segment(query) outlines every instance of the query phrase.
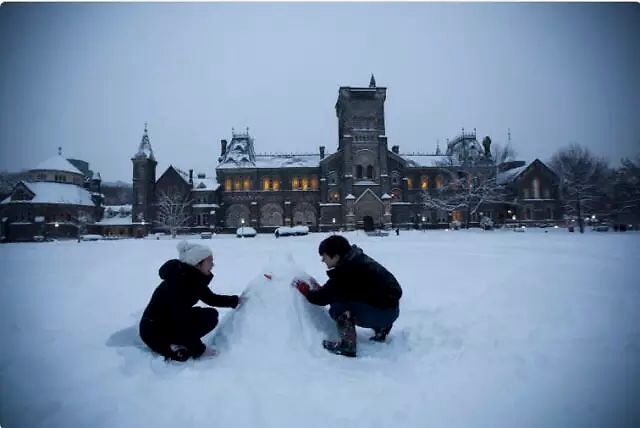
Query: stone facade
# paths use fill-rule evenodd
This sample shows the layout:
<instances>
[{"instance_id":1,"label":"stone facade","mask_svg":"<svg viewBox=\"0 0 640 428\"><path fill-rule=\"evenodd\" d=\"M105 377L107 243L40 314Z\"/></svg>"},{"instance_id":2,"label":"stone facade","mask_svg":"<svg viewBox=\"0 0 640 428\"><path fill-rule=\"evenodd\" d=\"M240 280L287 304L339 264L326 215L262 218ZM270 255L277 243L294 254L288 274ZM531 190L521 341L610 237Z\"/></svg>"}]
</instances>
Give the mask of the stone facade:
<instances>
[{"instance_id":1,"label":"stone facade","mask_svg":"<svg viewBox=\"0 0 640 428\"><path fill-rule=\"evenodd\" d=\"M373 75L369 87L340 87L335 108L338 121L338 146L336 152L326 155L324 145L315 153L256 155L253 138L249 133L232 131L231 141L222 140L214 178L209 178L209 184L199 189L192 176L171 167L155 182L155 162L146 131L137 154L132 158L134 170L133 214L153 218L160 191L171 186L189 194L190 228L232 231L244 224L263 232L272 231L279 226L307 225L312 230L407 227L448 227L451 220L478 222L480 218L479 210L445 210L426 208L423 198L441 195L444 187L457 180L472 183L496 177L497 168L491 158L490 139L486 136L481 145L476 138L476 132L464 132L447 143L446 153L424 154L401 154L397 144L389 150L385 127L385 112L386 88L376 86ZM519 216L552 220L560 218L557 201L557 178L537 159L523 175L504 178L514 196L504 204L486 204L480 208L482 215L498 220L511 218L507 213L513 209ZM528 187L533 193L527 196Z\"/></svg>"}]
</instances>

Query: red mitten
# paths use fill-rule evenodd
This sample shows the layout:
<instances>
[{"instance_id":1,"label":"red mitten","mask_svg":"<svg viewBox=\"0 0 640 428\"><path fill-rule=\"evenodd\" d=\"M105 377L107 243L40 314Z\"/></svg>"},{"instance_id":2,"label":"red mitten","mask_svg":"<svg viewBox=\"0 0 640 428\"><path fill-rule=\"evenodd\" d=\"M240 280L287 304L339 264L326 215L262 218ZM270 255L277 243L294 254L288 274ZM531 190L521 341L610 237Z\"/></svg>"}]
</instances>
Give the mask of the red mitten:
<instances>
[{"instance_id":1,"label":"red mitten","mask_svg":"<svg viewBox=\"0 0 640 428\"><path fill-rule=\"evenodd\" d=\"M310 289L310 285L303 281L296 281L295 283L295 287L297 288L299 292L305 296L309 293Z\"/></svg>"}]
</instances>

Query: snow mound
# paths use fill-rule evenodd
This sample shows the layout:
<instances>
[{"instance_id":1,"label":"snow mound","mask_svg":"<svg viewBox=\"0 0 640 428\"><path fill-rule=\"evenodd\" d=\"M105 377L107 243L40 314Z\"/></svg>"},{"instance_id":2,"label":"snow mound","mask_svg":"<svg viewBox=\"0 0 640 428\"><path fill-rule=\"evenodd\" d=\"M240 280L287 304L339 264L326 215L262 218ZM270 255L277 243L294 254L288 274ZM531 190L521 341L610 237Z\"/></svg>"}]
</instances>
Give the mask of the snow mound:
<instances>
[{"instance_id":1,"label":"snow mound","mask_svg":"<svg viewBox=\"0 0 640 428\"><path fill-rule=\"evenodd\" d=\"M328 337L336 338L336 329L325 308L310 304L291 284L294 279L307 279L311 277L296 265L291 254L285 256L272 255L269 261L258 276L252 280L242 294L247 299L237 310L231 311L221 320L220 325L214 330L212 345L221 352L221 357L228 356L234 360L246 358L254 359L258 354L261 360L272 358L283 359L288 355L295 358L301 354L323 354L321 342Z\"/></svg>"}]
</instances>

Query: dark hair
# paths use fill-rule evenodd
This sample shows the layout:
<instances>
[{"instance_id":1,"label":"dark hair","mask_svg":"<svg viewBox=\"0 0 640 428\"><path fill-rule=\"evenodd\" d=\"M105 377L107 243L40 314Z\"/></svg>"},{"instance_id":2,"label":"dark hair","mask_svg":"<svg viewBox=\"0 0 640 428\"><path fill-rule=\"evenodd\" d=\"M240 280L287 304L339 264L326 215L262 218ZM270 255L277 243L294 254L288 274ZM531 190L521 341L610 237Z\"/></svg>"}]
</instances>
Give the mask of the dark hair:
<instances>
[{"instance_id":1,"label":"dark hair","mask_svg":"<svg viewBox=\"0 0 640 428\"><path fill-rule=\"evenodd\" d=\"M341 257L345 255L351 248L351 246L346 238L342 236L338 235L332 235L321 242L318 249L320 255L326 254L330 257L337 255Z\"/></svg>"}]
</instances>

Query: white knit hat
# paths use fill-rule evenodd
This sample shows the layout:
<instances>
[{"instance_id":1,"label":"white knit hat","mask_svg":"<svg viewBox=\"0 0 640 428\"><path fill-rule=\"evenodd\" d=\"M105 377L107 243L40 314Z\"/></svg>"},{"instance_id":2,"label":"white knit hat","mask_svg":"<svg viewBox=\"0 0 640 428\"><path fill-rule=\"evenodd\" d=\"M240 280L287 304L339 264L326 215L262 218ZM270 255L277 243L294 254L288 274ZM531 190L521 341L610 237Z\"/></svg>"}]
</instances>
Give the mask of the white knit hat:
<instances>
[{"instance_id":1,"label":"white knit hat","mask_svg":"<svg viewBox=\"0 0 640 428\"><path fill-rule=\"evenodd\" d=\"M196 265L206 258L212 255L212 251L207 247L203 245L191 243L184 240L178 243L177 247L179 254L179 260L184 263L194 266Z\"/></svg>"}]
</instances>

